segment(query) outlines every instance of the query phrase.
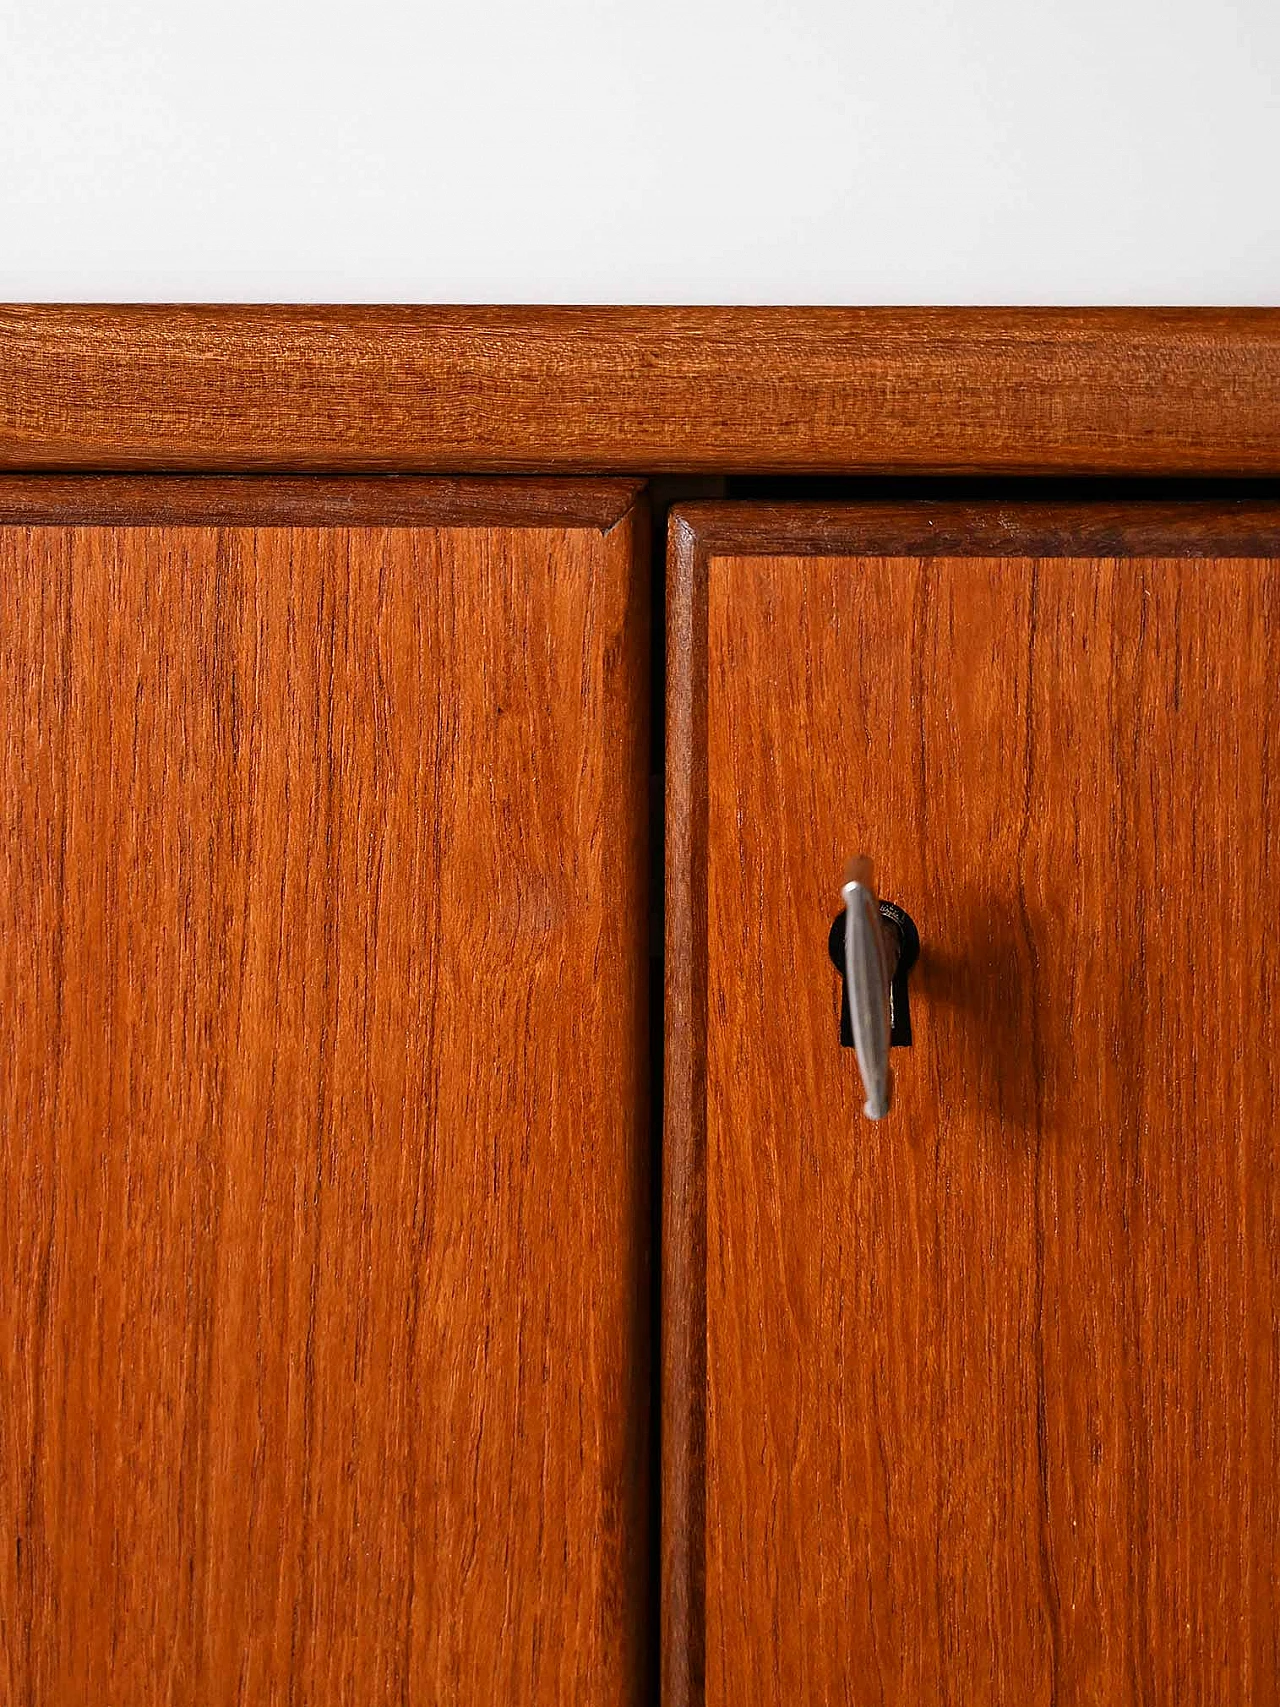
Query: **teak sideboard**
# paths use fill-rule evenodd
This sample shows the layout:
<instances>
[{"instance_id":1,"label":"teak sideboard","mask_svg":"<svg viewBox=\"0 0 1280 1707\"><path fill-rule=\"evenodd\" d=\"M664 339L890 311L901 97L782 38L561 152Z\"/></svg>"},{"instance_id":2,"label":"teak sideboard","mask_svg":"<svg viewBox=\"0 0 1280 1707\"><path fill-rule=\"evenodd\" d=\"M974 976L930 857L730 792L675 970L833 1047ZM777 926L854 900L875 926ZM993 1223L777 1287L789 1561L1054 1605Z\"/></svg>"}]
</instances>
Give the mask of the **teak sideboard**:
<instances>
[{"instance_id":1,"label":"teak sideboard","mask_svg":"<svg viewBox=\"0 0 1280 1707\"><path fill-rule=\"evenodd\" d=\"M1280 961L1280 311L41 307L0 308L0 1702L18 1707L493 1707L862 1707L932 1703L1256 1707L1280 1701ZM883 1119L872 1092L852 920L871 872L899 932Z\"/></svg>"}]
</instances>

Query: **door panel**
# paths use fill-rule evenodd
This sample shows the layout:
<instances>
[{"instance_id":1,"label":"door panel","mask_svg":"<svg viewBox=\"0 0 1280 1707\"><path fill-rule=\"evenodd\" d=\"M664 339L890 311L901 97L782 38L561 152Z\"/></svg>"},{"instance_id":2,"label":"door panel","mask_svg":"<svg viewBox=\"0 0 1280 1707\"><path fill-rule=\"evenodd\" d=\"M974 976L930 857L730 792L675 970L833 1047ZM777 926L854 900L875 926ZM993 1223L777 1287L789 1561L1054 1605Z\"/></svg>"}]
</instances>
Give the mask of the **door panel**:
<instances>
[{"instance_id":1,"label":"door panel","mask_svg":"<svg viewBox=\"0 0 1280 1707\"><path fill-rule=\"evenodd\" d=\"M816 509L691 505L675 536L672 671L671 1010L686 1022L670 1053L667 1174L666 1581L671 1699L680 1702L1272 1702L1280 1673L1277 1375L1280 1285L1276 975L1268 925L1277 885L1280 510ZM912 983L913 1047L894 1052L895 1107L883 1122L866 1121L853 1051L839 1048L838 979L826 952L847 859L872 854L883 894L909 910L924 942Z\"/></svg>"},{"instance_id":2,"label":"door panel","mask_svg":"<svg viewBox=\"0 0 1280 1707\"><path fill-rule=\"evenodd\" d=\"M640 1699L646 1622L647 1156L644 960L647 639L644 525L633 487L491 482L115 482L0 483L0 708L4 833L0 848L0 1510L0 1697L16 1703L555 1702Z\"/></svg>"}]
</instances>

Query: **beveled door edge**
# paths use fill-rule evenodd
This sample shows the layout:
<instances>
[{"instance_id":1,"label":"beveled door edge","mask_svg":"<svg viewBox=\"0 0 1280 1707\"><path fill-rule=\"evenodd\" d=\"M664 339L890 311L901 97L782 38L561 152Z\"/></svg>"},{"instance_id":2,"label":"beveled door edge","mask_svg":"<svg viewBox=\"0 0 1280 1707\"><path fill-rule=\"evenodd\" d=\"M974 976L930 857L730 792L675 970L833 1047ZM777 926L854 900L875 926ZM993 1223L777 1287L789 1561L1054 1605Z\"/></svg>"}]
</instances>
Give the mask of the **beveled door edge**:
<instances>
[{"instance_id":1,"label":"beveled door edge","mask_svg":"<svg viewBox=\"0 0 1280 1707\"><path fill-rule=\"evenodd\" d=\"M707 651L705 562L695 530L678 510L669 521L667 607L664 1122L662 1176L661 1489L661 1699L664 1707L701 1707L705 1694L706 1404L706 851L707 817L706 722Z\"/></svg>"}]
</instances>

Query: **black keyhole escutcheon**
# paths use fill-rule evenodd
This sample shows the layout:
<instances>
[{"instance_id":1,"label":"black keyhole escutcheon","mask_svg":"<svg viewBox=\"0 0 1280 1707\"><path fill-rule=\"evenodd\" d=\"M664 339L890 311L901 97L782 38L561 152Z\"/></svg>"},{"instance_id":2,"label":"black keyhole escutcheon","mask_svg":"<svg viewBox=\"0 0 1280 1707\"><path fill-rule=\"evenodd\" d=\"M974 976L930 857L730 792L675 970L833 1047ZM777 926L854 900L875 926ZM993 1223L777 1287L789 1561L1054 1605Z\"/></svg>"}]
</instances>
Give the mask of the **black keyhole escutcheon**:
<instances>
[{"instance_id":1,"label":"black keyhole escutcheon","mask_svg":"<svg viewBox=\"0 0 1280 1707\"><path fill-rule=\"evenodd\" d=\"M878 904L881 921L897 938L898 950L890 986L890 1043L892 1047L909 1047L913 1043L909 1007L909 976L919 957L920 939L916 925L904 909L891 902L881 900ZM841 978L840 1041L842 1046L852 1048L854 1044L845 973L845 936L846 914L842 908L832 923L828 941L829 955Z\"/></svg>"}]
</instances>

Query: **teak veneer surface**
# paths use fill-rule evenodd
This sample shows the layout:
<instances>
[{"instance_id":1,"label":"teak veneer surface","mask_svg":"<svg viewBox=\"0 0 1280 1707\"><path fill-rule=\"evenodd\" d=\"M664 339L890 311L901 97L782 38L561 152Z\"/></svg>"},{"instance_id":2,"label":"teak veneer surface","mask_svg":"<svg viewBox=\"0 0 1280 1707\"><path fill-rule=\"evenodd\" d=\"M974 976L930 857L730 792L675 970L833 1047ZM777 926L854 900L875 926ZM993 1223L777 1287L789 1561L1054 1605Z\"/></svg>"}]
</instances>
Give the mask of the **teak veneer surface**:
<instances>
[{"instance_id":1,"label":"teak veneer surface","mask_svg":"<svg viewBox=\"0 0 1280 1707\"><path fill-rule=\"evenodd\" d=\"M1243 476L1280 474L1280 309L615 308L37 305L0 306L0 466L16 469L360 470L561 472L1130 474Z\"/></svg>"},{"instance_id":2,"label":"teak veneer surface","mask_svg":"<svg viewBox=\"0 0 1280 1707\"><path fill-rule=\"evenodd\" d=\"M1280 1164L1279 975L1270 926L1280 874L1277 689L1280 672L1280 509L805 509L707 505L676 517L672 559L664 1369L664 1670L667 1707L860 1703L1196 1704L1261 1707L1280 1698ZM913 1048L895 1051L896 1107L883 1123L866 1122L853 1053L838 1046L838 979L826 952L846 859L872 853L882 893L909 909L924 941L912 993Z\"/></svg>"},{"instance_id":3,"label":"teak veneer surface","mask_svg":"<svg viewBox=\"0 0 1280 1707\"><path fill-rule=\"evenodd\" d=\"M212 487L0 488L0 1229L0 1698L16 1707L264 1707L277 1703L637 1703L647 1693L649 1235L646 1001L647 551L644 514L623 486L530 494L529 523L477 519L511 493L422 483L379 506L354 489L311 481L304 492L244 483Z\"/></svg>"}]
</instances>

